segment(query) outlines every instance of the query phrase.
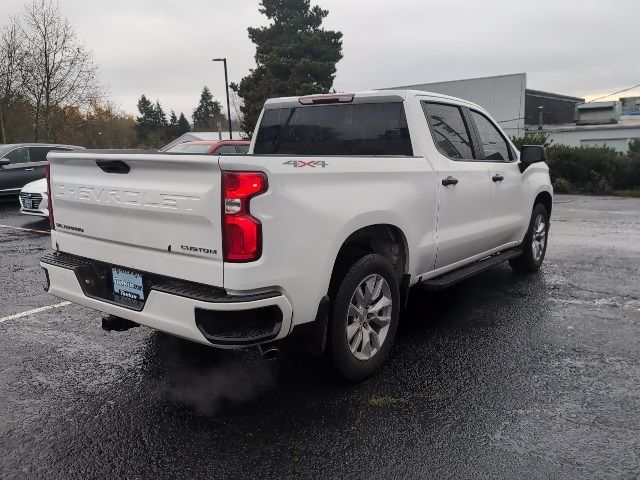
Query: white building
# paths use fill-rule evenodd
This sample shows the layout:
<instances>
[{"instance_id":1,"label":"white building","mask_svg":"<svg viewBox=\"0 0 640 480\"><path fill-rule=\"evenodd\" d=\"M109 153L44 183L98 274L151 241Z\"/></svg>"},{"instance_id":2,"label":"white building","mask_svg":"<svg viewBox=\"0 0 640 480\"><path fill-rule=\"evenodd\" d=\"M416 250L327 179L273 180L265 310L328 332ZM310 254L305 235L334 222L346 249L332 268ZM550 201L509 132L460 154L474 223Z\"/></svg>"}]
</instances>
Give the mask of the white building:
<instances>
[{"instance_id":1,"label":"white building","mask_svg":"<svg viewBox=\"0 0 640 480\"><path fill-rule=\"evenodd\" d=\"M404 89L421 90L458 97L475 103L486 109L500 124L503 129L511 136L519 136L524 133L526 77L525 73L512 74L441 82L388 87L384 89Z\"/></svg>"},{"instance_id":2,"label":"white building","mask_svg":"<svg viewBox=\"0 0 640 480\"><path fill-rule=\"evenodd\" d=\"M621 116L621 103L616 101L609 101L605 102L587 102L576 106L577 119L576 120L576 125L592 125L615 124L617 123Z\"/></svg>"},{"instance_id":3,"label":"white building","mask_svg":"<svg viewBox=\"0 0 640 480\"><path fill-rule=\"evenodd\" d=\"M628 151L628 146L630 141L636 139L640 139L640 116L622 115L616 124L598 125L578 125L574 124L556 125L544 125L542 132L546 133L550 139L556 144L561 144L574 147L607 146L613 148L618 151L624 153Z\"/></svg>"},{"instance_id":4,"label":"white building","mask_svg":"<svg viewBox=\"0 0 640 480\"><path fill-rule=\"evenodd\" d=\"M413 89L449 95L465 99L484 107L499 123L509 136L519 137L528 132L543 131L556 143L572 146L586 146L607 145L623 153L628 150L629 141L640 138L640 97L629 97L617 102L586 102L581 98L527 89L525 72L514 74L432 83L427 83L390 87L384 89ZM542 130L537 129L541 119ZM623 115L626 111L632 115Z\"/></svg>"}]
</instances>

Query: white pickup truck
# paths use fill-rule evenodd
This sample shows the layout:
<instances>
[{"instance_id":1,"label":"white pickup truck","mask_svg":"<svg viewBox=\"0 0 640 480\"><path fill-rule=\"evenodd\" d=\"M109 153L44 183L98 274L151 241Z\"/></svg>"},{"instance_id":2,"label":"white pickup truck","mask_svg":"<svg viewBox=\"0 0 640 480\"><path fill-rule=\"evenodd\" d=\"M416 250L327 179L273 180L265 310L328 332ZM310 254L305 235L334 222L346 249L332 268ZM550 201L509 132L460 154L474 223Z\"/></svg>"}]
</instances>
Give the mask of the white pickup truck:
<instances>
[{"instance_id":1,"label":"white pickup truck","mask_svg":"<svg viewBox=\"0 0 640 480\"><path fill-rule=\"evenodd\" d=\"M354 380L371 375L388 357L410 286L420 283L438 290L507 259L515 271L537 272L545 256L553 192L542 146L525 146L519 153L487 111L467 101L420 91L378 91L272 99L265 103L248 155L208 155L141 152L80 151L51 153L48 173L53 252L42 259L50 294L110 314L102 320L104 329L122 330L141 324L206 345L224 348L259 346L267 353L287 344L318 354L326 351L344 377Z\"/></svg>"}]
</instances>

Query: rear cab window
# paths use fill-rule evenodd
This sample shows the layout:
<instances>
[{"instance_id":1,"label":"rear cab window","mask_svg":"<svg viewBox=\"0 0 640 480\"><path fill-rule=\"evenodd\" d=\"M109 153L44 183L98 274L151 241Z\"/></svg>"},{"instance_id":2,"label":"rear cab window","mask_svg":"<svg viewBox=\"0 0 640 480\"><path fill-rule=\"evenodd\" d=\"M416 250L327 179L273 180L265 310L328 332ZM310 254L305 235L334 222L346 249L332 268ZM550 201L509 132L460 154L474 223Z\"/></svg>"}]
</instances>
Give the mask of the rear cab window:
<instances>
[{"instance_id":1,"label":"rear cab window","mask_svg":"<svg viewBox=\"0 0 640 480\"><path fill-rule=\"evenodd\" d=\"M35 146L33 147L29 147L30 159L31 163L38 162L47 162L47 154L51 151L69 151L73 149L67 148L56 147L46 146Z\"/></svg>"},{"instance_id":2,"label":"rear cab window","mask_svg":"<svg viewBox=\"0 0 640 480\"><path fill-rule=\"evenodd\" d=\"M335 104L265 109L256 136L253 154L368 156L414 156L403 103L399 102L383 103Z\"/></svg>"}]
</instances>

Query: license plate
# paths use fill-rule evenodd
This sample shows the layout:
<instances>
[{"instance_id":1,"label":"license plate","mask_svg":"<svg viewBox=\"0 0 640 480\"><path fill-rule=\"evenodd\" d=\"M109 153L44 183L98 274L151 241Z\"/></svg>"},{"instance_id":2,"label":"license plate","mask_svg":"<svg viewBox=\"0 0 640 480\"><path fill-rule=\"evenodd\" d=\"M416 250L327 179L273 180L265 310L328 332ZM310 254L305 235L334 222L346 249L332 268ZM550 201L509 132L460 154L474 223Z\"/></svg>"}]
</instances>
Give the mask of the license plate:
<instances>
[{"instance_id":1,"label":"license plate","mask_svg":"<svg viewBox=\"0 0 640 480\"><path fill-rule=\"evenodd\" d=\"M137 273L119 268L114 267L112 268L113 282L113 289L114 293L122 297L134 300L144 300L143 281L142 275Z\"/></svg>"},{"instance_id":2,"label":"license plate","mask_svg":"<svg viewBox=\"0 0 640 480\"><path fill-rule=\"evenodd\" d=\"M24 207L28 209L32 209L33 207L33 203L32 199L24 199Z\"/></svg>"}]
</instances>

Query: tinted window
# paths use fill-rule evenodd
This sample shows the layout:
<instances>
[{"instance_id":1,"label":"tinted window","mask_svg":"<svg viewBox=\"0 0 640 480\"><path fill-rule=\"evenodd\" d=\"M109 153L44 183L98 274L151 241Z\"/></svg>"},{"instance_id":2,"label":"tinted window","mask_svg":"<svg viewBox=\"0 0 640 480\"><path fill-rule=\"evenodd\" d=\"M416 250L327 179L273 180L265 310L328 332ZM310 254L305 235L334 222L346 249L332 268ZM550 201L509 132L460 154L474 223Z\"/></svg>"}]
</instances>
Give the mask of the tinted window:
<instances>
[{"instance_id":1,"label":"tinted window","mask_svg":"<svg viewBox=\"0 0 640 480\"><path fill-rule=\"evenodd\" d=\"M46 147L29 147L30 159L31 162L44 162L47 160L46 157L49 151L62 151L66 149Z\"/></svg>"},{"instance_id":2,"label":"tinted window","mask_svg":"<svg viewBox=\"0 0 640 480\"><path fill-rule=\"evenodd\" d=\"M26 163L30 161L29 152L27 147L21 147L11 151L4 157L10 160L12 164Z\"/></svg>"},{"instance_id":3,"label":"tinted window","mask_svg":"<svg viewBox=\"0 0 640 480\"><path fill-rule=\"evenodd\" d=\"M237 145L236 148L237 153L241 154L245 154L247 153L249 149L249 145Z\"/></svg>"},{"instance_id":4,"label":"tinted window","mask_svg":"<svg viewBox=\"0 0 640 480\"><path fill-rule=\"evenodd\" d=\"M423 103L424 110L429 120L430 127L437 149L446 156L452 159L473 159L473 152L469 134L460 109L456 106L433 103Z\"/></svg>"},{"instance_id":5,"label":"tinted window","mask_svg":"<svg viewBox=\"0 0 640 480\"><path fill-rule=\"evenodd\" d=\"M470 111L479 134L480 140L484 150L484 159L495 161L506 161L510 160L510 150L506 141L494 125L483 115L474 111Z\"/></svg>"},{"instance_id":6,"label":"tinted window","mask_svg":"<svg viewBox=\"0 0 640 480\"><path fill-rule=\"evenodd\" d=\"M218 155L223 154L237 154L235 146L231 145L223 145L218 148L213 152Z\"/></svg>"},{"instance_id":7,"label":"tinted window","mask_svg":"<svg viewBox=\"0 0 640 480\"><path fill-rule=\"evenodd\" d=\"M399 103L329 105L272 109L265 110L257 134L254 154L347 155L413 155L403 104Z\"/></svg>"}]
</instances>

